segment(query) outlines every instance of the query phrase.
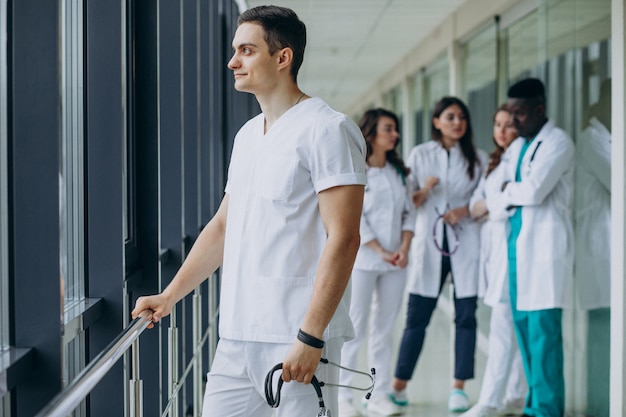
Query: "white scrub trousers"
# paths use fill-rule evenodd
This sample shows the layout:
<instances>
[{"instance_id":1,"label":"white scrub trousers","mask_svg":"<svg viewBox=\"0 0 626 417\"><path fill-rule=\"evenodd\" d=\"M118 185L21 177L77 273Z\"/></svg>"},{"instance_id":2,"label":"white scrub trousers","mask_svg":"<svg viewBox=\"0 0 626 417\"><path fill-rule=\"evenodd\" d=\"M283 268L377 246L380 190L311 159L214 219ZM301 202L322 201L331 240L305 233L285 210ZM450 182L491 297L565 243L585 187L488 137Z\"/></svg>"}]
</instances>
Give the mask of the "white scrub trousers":
<instances>
[{"instance_id":1,"label":"white scrub trousers","mask_svg":"<svg viewBox=\"0 0 626 417\"><path fill-rule=\"evenodd\" d=\"M355 329L355 338L345 343L342 352L342 365L352 369L357 368L358 353L366 338L369 326L367 368L360 371L366 371L373 367L376 371L376 385L371 398L379 398L389 393L391 383L392 365L391 361L392 349L392 334L396 318L402 303L406 281L406 269L387 271L372 271L353 269L351 281L352 288L350 310L350 316ZM340 379L342 385L354 385L355 373L341 370ZM341 400L350 401L352 397L352 390L345 388L341 388L339 394ZM362 377L356 380L363 381Z\"/></svg>"},{"instance_id":2,"label":"white scrub trousers","mask_svg":"<svg viewBox=\"0 0 626 417\"><path fill-rule=\"evenodd\" d=\"M490 323L489 348L487 361L478 403L482 405L497 408L502 407L504 399L513 400L524 399L527 393L527 387L521 355L519 350L514 327L510 303L499 303L492 307Z\"/></svg>"},{"instance_id":3,"label":"white scrub trousers","mask_svg":"<svg viewBox=\"0 0 626 417\"><path fill-rule=\"evenodd\" d=\"M264 386L266 375L277 363L281 363L293 344L246 342L220 339L211 369L207 376L207 382L204 400L202 417L272 417L275 411L275 417L316 416L319 410L319 405L317 395L312 385L293 382L283 384L278 408L271 408L266 401ZM327 341L322 356L338 364L344 338L334 338ZM320 364L315 374L320 382L338 383L339 368L325 364ZM337 387L323 386L322 392L326 408L331 410L332 415L338 415ZM281 371L276 371L274 379L273 392L276 397L276 383Z\"/></svg>"}]
</instances>

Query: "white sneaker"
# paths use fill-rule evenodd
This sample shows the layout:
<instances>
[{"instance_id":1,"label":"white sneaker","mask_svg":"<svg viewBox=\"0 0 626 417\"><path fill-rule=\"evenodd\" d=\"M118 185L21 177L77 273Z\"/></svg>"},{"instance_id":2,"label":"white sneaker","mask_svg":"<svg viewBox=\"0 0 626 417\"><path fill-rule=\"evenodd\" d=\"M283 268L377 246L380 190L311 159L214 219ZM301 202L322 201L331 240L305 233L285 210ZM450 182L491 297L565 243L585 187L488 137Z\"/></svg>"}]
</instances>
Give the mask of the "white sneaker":
<instances>
[{"instance_id":1,"label":"white sneaker","mask_svg":"<svg viewBox=\"0 0 626 417\"><path fill-rule=\"evenodd\" d=\"M519 398L521 399L509 400L505 401L505 403L502 407L498 409L498 415L519 415L523 414L526 402L524 398Z\"/></svg>"},{"instance_id":2,"label":"white sneaker","mask_svg":"<svg viewBox=\"0 0 626 417\"><path fill-rule=\"evenodd\" d=\"M367 406L368 415L372 415L372 413L383 416L395 416L404 414L404 409L401 407L395 404L386 396L370 399Z\"/></svg>"},{"instance_id":3,"label":"white sneaker","mask_svg":"<svg viewBox=\"0 0 626 417\"><path fill-rule=\"evenodd\" d=\"M496 408L482 405L480 404L476 404L471 408L458 417L498 417L498 411Z\"/></svg>"},{"instance_id":4,"label":"white sneaker","mask_svg":"<svg viewBox=\"0 0 626 417\"><path fill-rule=\"evenodd\" d=\"M389 396L390 400L395 404L401 407L406 407L409 403L408 398L406 392L406 390L401 391L397 391L393 390L393 391Z\"/></svg>"},{"instance_id":5,"label":"white sneaker","mask_svg":"<svg viewBox=\"0 0 626 417\"><path fill-rule=\"evenodd\" d=\"M454 389L449 393L448 408L450 412L463 412L469 410L469 400L467 394L463 390L459 389Z\"/></svg>"},{"instance_id":6,"label":"white sneaker","mask_svg":"<svg viewBox=\"0 0 626 417\"><path fill-rule=\"evenodd\" d=\"M358 417L363 416L352 403L351 401L347 400L340 400L338 407L338 417Z\"/></svg>"}]
</instances>

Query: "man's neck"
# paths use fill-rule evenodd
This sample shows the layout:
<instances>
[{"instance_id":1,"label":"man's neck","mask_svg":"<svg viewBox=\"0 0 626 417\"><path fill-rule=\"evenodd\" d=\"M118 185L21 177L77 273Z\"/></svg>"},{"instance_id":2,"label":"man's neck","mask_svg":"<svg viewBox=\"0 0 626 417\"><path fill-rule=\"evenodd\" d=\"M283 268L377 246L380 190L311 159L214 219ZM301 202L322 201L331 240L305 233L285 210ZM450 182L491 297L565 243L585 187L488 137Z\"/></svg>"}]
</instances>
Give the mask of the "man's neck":
<instances>
[{"instance_id":1,"label":"man's neck","mask_svg":"<svg viewBox=\"0 0 626 417\"><path fill-rule=\"evenodd\" d=\"M548 120L546 117L538 126L535 130L535 131L530 134L525 138L527 142L528 142L534 139L539 133Z\"/></svg>"},{"instance_id":2,"label":"man's neck","mask_svg":"<svg viewBox=\"0 0 626 417\"><path fill-rule=\"evenodd\" d=\"M267 94L256 94L257 101L258 101L265 118L265 127L264 131L268 132L273 124L287 111L296 104L304 99L303 93L294 82L286 85L277 87Z\"/></svg>"}]
</instances>

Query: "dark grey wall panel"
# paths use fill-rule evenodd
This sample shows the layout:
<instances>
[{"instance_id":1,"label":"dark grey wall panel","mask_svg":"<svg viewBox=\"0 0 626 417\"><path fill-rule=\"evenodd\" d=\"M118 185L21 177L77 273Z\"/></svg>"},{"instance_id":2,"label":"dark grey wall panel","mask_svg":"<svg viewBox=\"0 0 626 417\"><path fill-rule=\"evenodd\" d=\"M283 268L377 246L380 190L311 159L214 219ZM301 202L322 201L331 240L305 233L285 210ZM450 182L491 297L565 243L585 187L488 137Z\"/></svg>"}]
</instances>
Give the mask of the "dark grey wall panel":
<instances>
[{"instance_id":1,"label":"dark grey wall panel","mask_svg":"<svg viewBox=\"0 0 626 417\"><path fill-rule=\"evenodd\" d=\"M123 18L119 0L87 0L86 5L86 123L87 153L85 166L87 171L86 222L87 296L104 299L102 316L90 328L88 334L89 360L99 354L123 329L123 306L124 255L123 246L123 167L124 161L123 148L124 122L123 103L122 42ZM121 416L124 412L123 401L111 401L111 398L123 398L123 365L121 360L95 388L90 395L89 408L92 417Z\"/></svg>"},{"instance_id":2,"label":"dark grey wall panel","mask_svg":"<svg viewBox=\"0 0 626 417\"><path fill-rule=\"evenodd\" d=\"M21 0L11 2L8 15L12 18L9 51L9 140L9 166L10 286L12 304L11 343L17 347L31 347L35 349L36 378L29 378L15 391L13 404L15 417L30 416L43 407L61 388L60 281L59 254L59 179L59 158L58 154L60 125L59 64L58 34L59 7L56 1L44 0Z\"/></svg>"}]
</instances>

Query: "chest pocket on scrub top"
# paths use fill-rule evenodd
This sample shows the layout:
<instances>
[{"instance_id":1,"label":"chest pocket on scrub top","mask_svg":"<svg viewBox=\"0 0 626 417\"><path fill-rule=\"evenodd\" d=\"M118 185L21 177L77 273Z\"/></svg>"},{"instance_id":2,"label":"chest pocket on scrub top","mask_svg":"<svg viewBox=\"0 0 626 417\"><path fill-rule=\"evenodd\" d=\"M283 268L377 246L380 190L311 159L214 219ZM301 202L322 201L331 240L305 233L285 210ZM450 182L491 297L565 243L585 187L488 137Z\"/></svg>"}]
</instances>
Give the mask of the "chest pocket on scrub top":
<instances>
[{"instance_id":1,"label":"chest pocket on scrub top","mask_svg":"<svg viewBox=\"0 0 626 417\"><path fill-rule=\"evenodd\" d=\"M297 159L292 155L274 155L268 159L260 171L261 181L260 185L261 197L267 199L274 201L285 201L293 191L295 174Z\"/></svg>"}]
</instances>

